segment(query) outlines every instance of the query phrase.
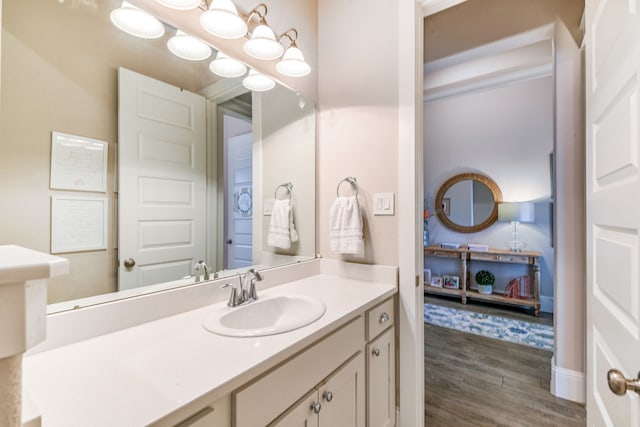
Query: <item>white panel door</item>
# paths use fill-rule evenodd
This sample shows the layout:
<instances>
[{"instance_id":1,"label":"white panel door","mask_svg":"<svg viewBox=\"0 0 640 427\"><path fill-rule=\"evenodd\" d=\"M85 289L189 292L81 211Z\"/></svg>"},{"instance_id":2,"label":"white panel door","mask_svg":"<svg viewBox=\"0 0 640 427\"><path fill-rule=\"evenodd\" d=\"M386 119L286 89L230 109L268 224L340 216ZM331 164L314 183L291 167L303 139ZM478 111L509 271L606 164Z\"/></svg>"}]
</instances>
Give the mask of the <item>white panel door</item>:
<instances>
[{"instance_id":1,"label":"white panel door","mask_svg":"<svg viewBox=\"0 0 640 427\"><path fill-rule=\"evenodd\" d=\"M205 260L206 224L206 146L205 101L203 97L122 68L119 71L119 133L118 150L119 172L119 228L118 237L119 264L118 289L123 290L178 279L191 273L193 261Z\"/></svg>"},{"instance_id":2,"label":"white panel door","mask_svg":"<svg viewBox=\"0 0 640 427\"><path fill-rule=\"evenodd\" d=\"M640 279L638 267L640 263L640 184L638 143L640 56L640 19L638 15L638 0L586 0L586 101L587 145L586 149L587 251L587 425L592 426L640 426L640 396L632 392L617 397L608 389L607 372L611 369L619 369L628 378L636 378L640 367Z\"/></svg>"},{"instance_id":3,"label":"white panel door","mask_svg":"<svg viewBox=\"0 0 640 427\"><path fill-rule=\"evenodd\" d=\"M253 137L251 132L228 138L226 149L227 157L226 165L227 183L226 193L228 197L232 195L233 199L227 202L226 238L226 269L233 269L251 266L253 264L252 257L252 242L253 236L252 227L253 205L252 158L252 149Z\"/></svg>"}]
</instances>

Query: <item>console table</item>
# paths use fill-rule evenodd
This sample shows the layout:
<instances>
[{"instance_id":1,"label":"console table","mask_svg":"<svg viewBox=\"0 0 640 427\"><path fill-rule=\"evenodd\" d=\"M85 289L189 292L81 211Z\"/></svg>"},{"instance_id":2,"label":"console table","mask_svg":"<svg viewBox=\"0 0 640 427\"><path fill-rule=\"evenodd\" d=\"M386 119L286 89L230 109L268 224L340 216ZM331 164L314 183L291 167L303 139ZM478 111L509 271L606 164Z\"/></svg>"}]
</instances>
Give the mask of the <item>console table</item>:
<instances>
[{"instance_id":1,"label":"console table","mask_svg":"<svg viewBox=\"0 0 640 427\"><path fill-rule=\"evenodd\" d=\"M533 251L514 252L509 250L491 249L484 251L476 251L463 247L456 249L441 248L438 244L424 248L424 256L429 257L434 257L456 259L460 264L460 285L458 289L433 287L425 284L425 293L455 296L460 297L463 304L467 303L467 299L472 299L524 307L533 308L535 316L539 316L540 306L539 284L540 280L540 272L539 259L542 253ZM513 264L525 264L529 266L528 272L532 289L530 298L507 298L502 293L482 294L470 287L471 281L469 276L470 264L479 261Z\"/></svg>"}]
</instances>

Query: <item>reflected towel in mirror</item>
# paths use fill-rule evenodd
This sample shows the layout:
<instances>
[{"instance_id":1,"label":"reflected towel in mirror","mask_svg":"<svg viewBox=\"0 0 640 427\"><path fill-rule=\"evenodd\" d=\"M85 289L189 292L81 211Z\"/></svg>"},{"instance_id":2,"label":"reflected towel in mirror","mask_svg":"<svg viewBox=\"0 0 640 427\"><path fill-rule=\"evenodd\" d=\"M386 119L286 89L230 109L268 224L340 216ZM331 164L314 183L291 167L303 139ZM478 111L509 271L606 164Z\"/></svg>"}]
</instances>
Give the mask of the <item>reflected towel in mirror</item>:
<instances>
[{"instance_id":1,"label":"reflected towel in mirror","mask_svg":"<svg viewBox=\"0 0 640 427\"><path fill-rule=\"evenodd\" d=\"M351 254L362 257L364 256L363 228L363 222L358 202L355 195L350 197L338 197L334 202L330 210L330 249L334 252L346 254Z\"/></svg>"},{"instance_id":2,"label":"reflected towel in mirror","mask_svg":"<svg viewBox=\"0 0 640 427\"><path fill-rule=\"evenodd\" d=\"M294 225L293 214L290 203L288 199L282 200L275 200L270 221L267 239L268 246L284 249L290 249L292 242L298 241L298 235Z\"/></svg>"}]
</instances>

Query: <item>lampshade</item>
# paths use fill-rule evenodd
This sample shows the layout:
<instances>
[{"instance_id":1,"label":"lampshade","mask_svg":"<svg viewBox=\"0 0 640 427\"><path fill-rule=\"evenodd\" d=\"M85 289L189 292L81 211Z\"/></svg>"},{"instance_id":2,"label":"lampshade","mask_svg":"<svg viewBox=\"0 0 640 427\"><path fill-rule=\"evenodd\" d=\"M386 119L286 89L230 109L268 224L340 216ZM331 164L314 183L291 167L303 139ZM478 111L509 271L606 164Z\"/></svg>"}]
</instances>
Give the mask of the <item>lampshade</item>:
<instances>
[{"instance_id":1,"label":"lampshade","mask_svg":"<svg viewBox=\"0 0 640 427\"><path fill-rule=\"evenodd\" d=\"M215 59L210 63L209 68L213 73L222 77L232 78L236 77L240 77L246 73L247 68L244 64L239 61L232 58L220 51L219 51Z\"/></svg>"},{"instance_id":2,"label":"lampshade","mask_svg":"<svg viewBox=\"0 0 640 427\"><path fill-rule=\"evenodd\" d=\"M267 76L256 71L251 69L248 75L243 79L243 83L244 87L250 90L258 92L267 91L275 87L275 81Z\"/></svg>"},{"instance_id":3,"label":"lampshade","mask_svg":"<svg viewBox=\"0 0 640 427\"><path fill-rule=\"evenodd\" d=\"M530 223L535 221L535 207L533 202L503 202L498 205L498 217L500 221L509 222L513 222Z\"/></svg>"},{"instance_id":4,"label":"lampshade","mask_svg":"<svg viewBox=\"0 0 640 427\"><path fill-rule=\"evenodd\" d=\"M279 58L282 54L284 50L283 46L276 40L273 30L267 25L263 24L259 24L253 31L249 40L243 46L245 52L254 58L265 60L271 60Z\"/></svg>"},{"instance_id":5,"label":"lampshade","mask_svg":"<svg viewBox=\"0 0 640 427\"><path fill-rule=\"evenodd\" d=\"M175 35L168 40L167 45L168 49L175 55L185 60L198 61L206 59L210 57L212 52L210 46L178 29Z\"/></svg>"},{"instance_id":6,"label":"lampshade","mask_svg":"<svg viewBox=\"0 0 640 427\"><path fill-rule=\"evenodd\" d=\"M200 15L200 22L203 28L215 36L226 39L235 39L243 37L247 32L247 25L244 20L240 17L236 8L231 0L213 0L210 5L209 9Z\"/></svg>"},{"instance_id":7,"label":"lampshade","mask_svg":"<svg viewBox=\"0 0 640 427\"><path fill-rule=\"evenodd\" d=\"M155 39L160 37L165 33L164 25L156 18L150 14L136 7L125 1L122 3L121 7L113 10L110 15L110 19L115 26L121 30L131 35L146 39Z\"/></svg>"},{"instance_id":8,"label":"lampshade","mask_svg":"<svg viewBox=\"0 0 640 427\"><path fill-rule=\"evenodd\" d=\"M302 77L308 75L312 69L305 61L301 50L296 46L290 46L284 53L282 58L276 65L276 70L281 74L291 77Z\"/></svg>"},{"instance_id":9,"label":"lampshade","mask_svg":"<svg viewBox=\"0 0 640 427\"><path fill-rule=\"evenodd\" d=\"M200 4L200 0L156 0L156 2L162 5L173 9L180 10L187 10L196 8Z\"/></svg>"}]
</instances>

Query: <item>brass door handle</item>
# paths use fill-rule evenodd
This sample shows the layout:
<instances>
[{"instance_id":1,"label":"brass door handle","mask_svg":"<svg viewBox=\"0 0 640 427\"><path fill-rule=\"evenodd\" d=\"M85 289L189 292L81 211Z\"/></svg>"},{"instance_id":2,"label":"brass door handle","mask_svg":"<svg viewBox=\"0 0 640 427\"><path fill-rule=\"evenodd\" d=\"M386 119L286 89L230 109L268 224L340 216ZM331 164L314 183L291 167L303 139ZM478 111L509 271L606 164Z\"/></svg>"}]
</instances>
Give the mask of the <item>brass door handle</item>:
<instances>
[{"instance_id":1,"label":"brass door handle","mask_svg":"<svg viewBox=\"0 0 640 427\"><path fill-rule=\"evenodd\" d=\"M626 379L620 370L612 369L607 372L607 379L609 387L613 393L619 396L625 395L627 391L632 391L640 394L640 372L637 379Z\"/></svg>"},{"instance_id":2,"label":"brass door handle","mask_svg":"<svg viewBox=\"0 0 640 427\"><path fill-rule=\"evenodd\" d=\"M127 268L131 268L135 266L135 260L132 258L128 258L124 260L124 267Z\"/></svg>"}]
</instances>

